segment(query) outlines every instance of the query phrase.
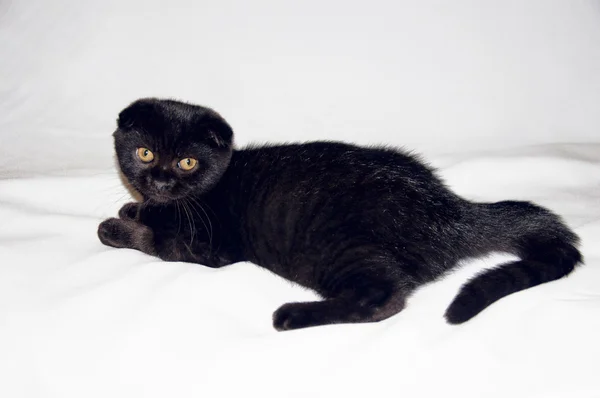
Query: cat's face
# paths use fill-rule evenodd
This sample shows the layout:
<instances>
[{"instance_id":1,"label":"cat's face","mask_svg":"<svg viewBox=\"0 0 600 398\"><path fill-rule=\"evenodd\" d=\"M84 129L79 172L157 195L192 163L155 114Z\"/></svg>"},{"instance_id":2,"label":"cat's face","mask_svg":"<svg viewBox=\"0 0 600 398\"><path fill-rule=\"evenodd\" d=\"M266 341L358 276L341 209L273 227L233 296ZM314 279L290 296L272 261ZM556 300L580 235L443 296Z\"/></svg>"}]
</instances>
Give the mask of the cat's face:
<instances>
[{"instance_id":1,"label":"cat's face","mask_svg":"<svg viewBox=\"0 0 600 398\"><path fill-rule=\"evenodd\" d=\"M181 199L191 194L201 194L211 189L218 181L228 166L232 151L233 132L229 125L215 112L207 108L169 100L143 99L135 102L121 112L118 121L118 127L114 134L116 153L121 170L133 187L146 198L159 202Z\"/></svg>"}]
</instances>

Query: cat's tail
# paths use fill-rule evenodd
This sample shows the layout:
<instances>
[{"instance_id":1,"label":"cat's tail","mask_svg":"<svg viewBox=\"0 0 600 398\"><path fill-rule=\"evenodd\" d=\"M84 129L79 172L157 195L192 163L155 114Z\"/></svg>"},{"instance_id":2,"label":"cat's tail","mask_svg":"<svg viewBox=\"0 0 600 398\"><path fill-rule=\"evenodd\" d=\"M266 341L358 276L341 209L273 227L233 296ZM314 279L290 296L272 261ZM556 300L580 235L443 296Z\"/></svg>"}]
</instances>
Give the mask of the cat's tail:
<instances>
[{"instance_id":1,"label":"cat's tail","mask_svg":"<svg viewBox=\"0 0 600 398\"><path fill-rule=\"evenodd\" d=\"M480 273L464 285L446 311L445 316L449 323L458 324L469 320L491 304L505 296L543 283L559 279L569 274L584 259L577 248L579 237L565 225L558 216L546 209L527 202L505 201L491 204L476 204L474 221L479 227L481 243L493 251L513 253L520 257L519 261L510 262Z\"/></svg>"}]
</instances>

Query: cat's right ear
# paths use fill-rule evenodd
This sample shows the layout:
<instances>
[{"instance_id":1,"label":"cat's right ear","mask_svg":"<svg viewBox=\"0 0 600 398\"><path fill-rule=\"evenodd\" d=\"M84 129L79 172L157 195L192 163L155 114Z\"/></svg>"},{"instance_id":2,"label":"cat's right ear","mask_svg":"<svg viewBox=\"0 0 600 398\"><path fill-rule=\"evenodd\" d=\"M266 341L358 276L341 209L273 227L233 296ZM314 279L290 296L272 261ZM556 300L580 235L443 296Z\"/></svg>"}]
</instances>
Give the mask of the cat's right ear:
<instances>
[{"instance_id":1,"label":"cat's right ear","mask_svg":"<svg viewBox=\"0 0 600 398\"><path fill-rule=\"evenodd\" d=\"M124 130L130 129L144 121L148 122L154 116L154 106L153 104L143 100L138 100L120 112L117 121L118 128Z\"/></svg>"}]
</instances>

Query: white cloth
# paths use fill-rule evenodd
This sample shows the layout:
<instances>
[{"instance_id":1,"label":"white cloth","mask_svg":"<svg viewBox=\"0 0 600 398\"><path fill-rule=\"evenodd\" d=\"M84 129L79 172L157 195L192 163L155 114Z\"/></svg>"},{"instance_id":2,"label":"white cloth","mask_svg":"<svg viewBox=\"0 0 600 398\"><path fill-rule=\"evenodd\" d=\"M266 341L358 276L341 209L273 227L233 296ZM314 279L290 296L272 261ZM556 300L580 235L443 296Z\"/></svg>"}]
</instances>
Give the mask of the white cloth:
<instances>
[{"instance_id":1,"label":"white cloth","mask_svg":"<svg viewBox=\"0 0 600 398\"><path fill-rule=\"evenodd\" d=\"M600 356L600 65L600 9L595 1L373 1L319 0L289 3L276 0L232 1L54 1L0 2L0 344L0 397L350 397L383 396L430 397L600 397L597 360ZM471 199L486 201L509 199L533 200L561 214L582 238L586 264L567 278L506 297L463 326L448 326L441 315L465 280L483 267L492 267L507 258L500 255L469 262L452 274L417 291L401 314L379 324L341 325L278 333L271 326L271 313L284 302L311 299L314 295L246 262L215 270L193 264L162 262L138 252L102 247L96 236L97 224L130 199L114 170L111 134L117 114L128 102L143 96L172 96L215 107L234 126L239 142L326 139L405 145L424 153L455 191Z\"/></svg>"}]
</instances>

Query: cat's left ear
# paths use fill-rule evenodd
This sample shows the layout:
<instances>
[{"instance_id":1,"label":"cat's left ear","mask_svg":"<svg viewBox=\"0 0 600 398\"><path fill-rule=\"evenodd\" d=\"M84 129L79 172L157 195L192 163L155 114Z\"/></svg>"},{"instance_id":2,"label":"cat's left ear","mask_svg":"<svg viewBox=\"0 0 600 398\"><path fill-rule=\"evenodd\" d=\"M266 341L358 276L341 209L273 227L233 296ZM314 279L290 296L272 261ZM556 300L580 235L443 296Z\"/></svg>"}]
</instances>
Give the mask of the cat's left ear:
<instances>
[{"instance_id":1,"label":"cat's left ear","mask_svg":"<svg viewBox=\"0 0 600 398\"><path fill-rule=\"evenodd\" d=\"M224 148L231 147L233 140L233 131L229 124L217 113L212 110L209 115L205 116L202 121L203 127L208 130L208 134L210 139L213 144L220 148Z\"/></svg>"}]
</instances>

